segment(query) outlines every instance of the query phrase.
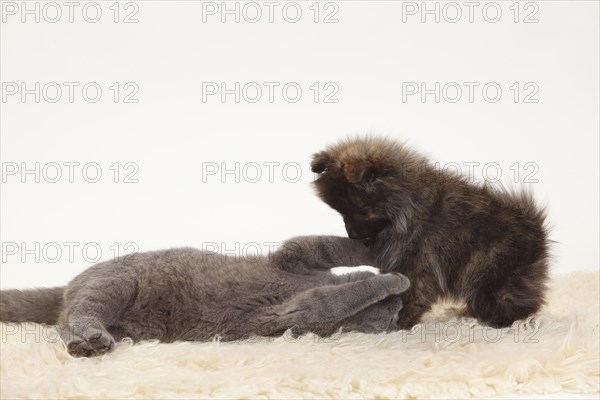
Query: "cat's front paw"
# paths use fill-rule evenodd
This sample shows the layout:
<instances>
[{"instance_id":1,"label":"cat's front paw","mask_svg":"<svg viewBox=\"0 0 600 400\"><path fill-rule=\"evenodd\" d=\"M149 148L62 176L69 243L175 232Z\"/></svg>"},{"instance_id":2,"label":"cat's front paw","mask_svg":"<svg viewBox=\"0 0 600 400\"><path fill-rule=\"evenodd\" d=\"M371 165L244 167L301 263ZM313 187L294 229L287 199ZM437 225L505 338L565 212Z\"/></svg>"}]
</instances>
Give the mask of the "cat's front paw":
<instances>
[{"instance_id":1,"label":"cat's front paw","mask_svg":"<svg viewBox=\"0 0 600 400\"><path fill-rule=\"evenodd\" d=\"M377 275L377 278L383 281L385 284L389 294L397 295L402 293L406 291L410 287L410 283L409 279L405 276L401 274L396 272Z\"/></svg>"},{"instance_id":2,"label":"cat's front paw","mask_svg":"<svg viewBox=\"0 0 600 400\"><path fill-rule=\"evenodd\" d=\"M104 330L94 330L94 332L85 333L81 335L73 336L66 341L67 349L70 354L75 357L92 357L101 355L111 350L114 346L114 339L109 333Z\"/></svg>"}]
</instances>

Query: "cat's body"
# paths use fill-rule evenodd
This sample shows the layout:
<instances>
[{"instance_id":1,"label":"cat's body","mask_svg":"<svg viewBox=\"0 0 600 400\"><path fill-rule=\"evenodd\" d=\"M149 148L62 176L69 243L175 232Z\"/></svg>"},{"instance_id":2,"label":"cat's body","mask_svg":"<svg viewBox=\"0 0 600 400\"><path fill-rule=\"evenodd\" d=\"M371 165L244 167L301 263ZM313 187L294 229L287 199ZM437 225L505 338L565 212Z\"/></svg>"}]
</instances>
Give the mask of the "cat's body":
<instances>
[{"instance_id":1,"label":"cat's body","mask_svg":"<svg viewBox=\"0 0 600 400\"><path fill-rule=\"evenodd\" d=\"M253 259L243 259L186 248L135 254L94 265L73 279L66 288L43 289L36 291L3 291L0 298L0 320L57 323L71 354L81 356L101 354L111 349L115 341L127 336L134 340L155 339L165 342L180 341L207 341L218 335L222 340L241 340L255 335L264 336L280 335L288 329L301 333L311 331L324 336L332 334L340 329L367 332L379 332L394 328L402 303L396 295L408 289L408 279L398 274L375 275L366 271L337 276L331 273L329 268L370 264L372 260L367 248L360 243L346 238L315 236L295 238L285 243L274 254Z\"/></svg>"}]
</instances>

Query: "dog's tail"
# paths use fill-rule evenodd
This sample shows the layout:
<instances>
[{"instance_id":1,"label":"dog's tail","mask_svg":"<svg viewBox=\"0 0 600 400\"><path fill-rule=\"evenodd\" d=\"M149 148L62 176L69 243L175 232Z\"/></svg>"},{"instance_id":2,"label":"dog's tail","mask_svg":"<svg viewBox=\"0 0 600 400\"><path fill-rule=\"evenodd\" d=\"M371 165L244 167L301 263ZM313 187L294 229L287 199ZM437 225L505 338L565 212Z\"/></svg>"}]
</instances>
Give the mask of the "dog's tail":
<instances>
[{"instance_id":1,"label":"dog's tail","mask_svg":"<svg viewBox=\"0 0 600 400\"><path fill-rule=\"evenodd\" d=\"M7 322L32 322L50 324L56 324L60 313L62 311L64 287L56 287L54 288L31 289L25 290L6 290L0 291L0 321Z\"/></svg>"}]
</instances>

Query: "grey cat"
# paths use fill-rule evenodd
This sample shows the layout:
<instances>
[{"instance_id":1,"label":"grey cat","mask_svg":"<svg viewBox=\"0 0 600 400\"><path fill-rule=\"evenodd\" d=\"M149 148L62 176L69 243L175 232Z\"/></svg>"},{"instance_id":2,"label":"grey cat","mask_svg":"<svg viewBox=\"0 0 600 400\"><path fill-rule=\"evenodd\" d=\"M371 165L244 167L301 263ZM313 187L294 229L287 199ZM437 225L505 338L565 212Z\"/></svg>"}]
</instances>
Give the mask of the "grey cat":
<instances>
[{"instance_id":1,"label":"grey cat","mask_svg":"<svg viewBox=\"0 0 600 400\"><path fill-rule=\"evenodd\" d=\"M370 265L373 260L367 248L361 242L335 236L308 236L291 239L270 255L251 260L205 252L190 247L134 254L94 265L77 276L64 288L0 291L0 320L18 322L28 321L58 325L61 336L71 355L88 357L102 354L112 349L115 342L127 336L134 340L157 339L164 342L182 341L207 341L218 335L225 341L240 340L256 336L279 336L289 329L295 334L312 332L325 337L340 330L372 333L394 330L402 305L399 294L407 290L410 284L406 277L398 273L377 275L366 271L334 276L329 269L338 266Z\"/></svg>"}]
</instances>

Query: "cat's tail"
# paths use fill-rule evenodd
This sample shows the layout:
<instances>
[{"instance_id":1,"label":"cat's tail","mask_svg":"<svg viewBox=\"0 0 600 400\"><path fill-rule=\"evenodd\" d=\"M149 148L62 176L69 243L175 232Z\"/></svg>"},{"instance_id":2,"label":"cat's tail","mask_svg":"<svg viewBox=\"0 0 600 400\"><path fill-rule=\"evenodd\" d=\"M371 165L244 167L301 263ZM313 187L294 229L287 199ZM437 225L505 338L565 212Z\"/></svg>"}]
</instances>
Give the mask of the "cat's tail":
<instances>
[{"instance_id":1,"label":"cat's tail","mask_svg":"<svg viewBox=\"0 0 600 400\"><path fill-rule=\"evenodd\" d=\"M56 324L63 305L63 299L64 287L57 287L55 288L48 288L21 290L6 290L0 291L0 321L7 322L32 322L50 324Z\"/></svg>"}]
</instances>

